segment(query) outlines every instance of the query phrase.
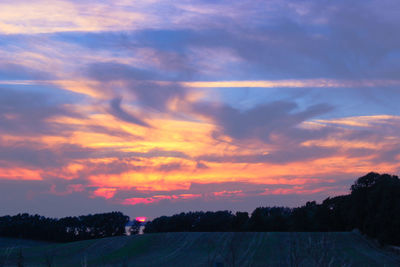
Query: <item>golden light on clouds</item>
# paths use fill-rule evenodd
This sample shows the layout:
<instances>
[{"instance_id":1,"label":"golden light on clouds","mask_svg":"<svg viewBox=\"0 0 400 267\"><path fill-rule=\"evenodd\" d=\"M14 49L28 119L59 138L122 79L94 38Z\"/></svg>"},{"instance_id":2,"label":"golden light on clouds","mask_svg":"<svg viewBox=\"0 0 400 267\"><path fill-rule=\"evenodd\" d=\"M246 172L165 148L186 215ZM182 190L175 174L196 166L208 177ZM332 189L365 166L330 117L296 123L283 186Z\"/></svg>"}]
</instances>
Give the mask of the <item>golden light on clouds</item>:
<instances>
[{"instance_id":1,"label":"golden light on clouds","mask_svg":"<svg viewBox=\"0 0 400 267\"><path fill-rule=\"evenodd\" d=\"M41 173L43 173L39 170L33 170L21 168L9 167L11 168L0 168L0 179L19 180L42 180Z\"/></svg>"}]
</instances>

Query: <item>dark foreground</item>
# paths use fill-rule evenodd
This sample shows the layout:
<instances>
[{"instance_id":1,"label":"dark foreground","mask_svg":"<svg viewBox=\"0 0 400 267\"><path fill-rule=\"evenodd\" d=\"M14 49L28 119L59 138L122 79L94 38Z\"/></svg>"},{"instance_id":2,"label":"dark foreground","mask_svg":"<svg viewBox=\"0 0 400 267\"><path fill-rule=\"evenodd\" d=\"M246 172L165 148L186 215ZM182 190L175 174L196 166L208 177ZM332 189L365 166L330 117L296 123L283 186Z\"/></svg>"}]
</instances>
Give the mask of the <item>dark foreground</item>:
<instances>
[{"instance_id":1,"label":"dark foreground","mask_svg":"<svg viewBox=\"0 0 400 267\"><path fill-rule=\"evenodd\" d=\"M19 262L25 266L157 266L400 266L400 260L399 256L378 248L358 234L350 232L342 233L218 233L195 233L172 233L150 234L128 237L115 237L61 244L56 244L6 239L0 238L0 266L17 266Z\"/></svg>"}]
</instances>

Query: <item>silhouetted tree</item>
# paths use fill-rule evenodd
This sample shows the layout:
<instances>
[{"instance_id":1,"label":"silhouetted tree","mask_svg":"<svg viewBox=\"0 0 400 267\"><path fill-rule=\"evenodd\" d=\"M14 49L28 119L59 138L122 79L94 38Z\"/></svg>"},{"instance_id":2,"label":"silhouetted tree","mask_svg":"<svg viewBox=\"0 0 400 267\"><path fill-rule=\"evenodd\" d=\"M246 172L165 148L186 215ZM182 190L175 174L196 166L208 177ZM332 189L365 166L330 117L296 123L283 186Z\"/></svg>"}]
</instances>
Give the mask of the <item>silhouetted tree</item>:
<instances>
[{"instance_id":1,"label":"silhouetted tree","mask_svg":"<svg viewBox=\"0 0 400 267\"><path fill-rule=\"evenodd\" d=\"M236 213L232 220L232 227L233 231L238 231L238 232L242 231L246 231L248 227L249 220L249 216L248 212L236 212Z\"/></svg>"},{"instance_id":2,"label":"silhouetted tree","mask_svg":"<svg viewBox=\"0 0 400 267\"><path fill-rule=\"evenodd\" d=\"M291 209L282 207L259 207L254 210L250 218L249 223L249 230L252 231L262 232L277 231L288 231L288 220L291 213Z\"/></svg>"},{"instance_id":3,"label":"silhouetted tree","mask_svg":"<svg viewBox=\"0 0 400 267\"><path fill-rule=\"evenodd\" d=\"M349 203L348 217L350 226L358 229L369 236L377 239L382 243L388 243L400 245L400 181L398 177L386 174L380 175L376 173L370 173L365 176L359 178L351 188L351 193Z\"/></svg>"},{"instance_id":4,"label":"silhouetted tree","mask_svg":"<svg viewBox=\"0 0 400 267\"><path fill-rule=\"evenodd\" d=\"M120 212L110 212L112 213L107 213L74 217L68 217L60 219L47 218L38 215L20 214L13 216L6 216L0 217L0 236L13 237L31 239L65 242L113 236L121 235L125 235L125 224L129 221L129 217L124 215Z\"/></svg>"},{"instance_id":5,"label":"silhouetted tree","mask_svg":"<svg viewBox=\"0 0 400 267\"><path fill-rule=\"evenodd\" d=\"M248 213L238 212L235 215L228 211L206 212L193 212L177 214L169 217L165 216L157 218L146 224L145 233L158 232L199 231L286 231L308 232L321 231L327 232L332 231L348 231L358 228L363 233L378 240L383 244L389 244L400 245L400 181L398 177L385 174L371 173L357 179L351 187L351 194L325 199L320 205L314 201L308 202L303 206L293 209L282 207L259 207L254 210L249 218Z\"/></svg>"}]
</instances>

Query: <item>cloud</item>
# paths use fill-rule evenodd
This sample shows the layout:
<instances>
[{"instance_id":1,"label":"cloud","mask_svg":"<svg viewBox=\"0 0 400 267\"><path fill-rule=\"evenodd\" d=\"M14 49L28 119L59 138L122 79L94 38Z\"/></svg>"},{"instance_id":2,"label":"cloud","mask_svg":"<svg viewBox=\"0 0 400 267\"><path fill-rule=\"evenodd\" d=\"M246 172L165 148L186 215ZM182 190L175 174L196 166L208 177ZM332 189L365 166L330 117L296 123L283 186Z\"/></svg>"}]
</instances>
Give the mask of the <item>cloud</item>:
<instances>
[{"instance_id":1,"label":"cloud","mask_svg":"<svg viewBox=\"0 0 400 267\"><path fill-rule=\"evenodd\" d=\"M106 199L114 198L112 197L115 195L116 189L114 188L97 188L93 193L93 197L102 197Z\"/></svg>"},{"instance_id":2,"label":"cloud","mask_svg":"<svg viewBox=\"0 0 400 267\"><path fill-rule=\"evenodd\" d=\"M377 87L400 86L400 80L358 80L354 81L350 80L319 79L293 79L291 80L275 80L235 81L212 81L210 82L206 81L195 82L197 81L189 82L182 82L182 85L189 87L200 88L269 88L316 88L344 88Z\"/></svg>"},{"instance_id":3,"label":"cloud","mask_svg":"<svg viewBox=\"0 0 400 267\"><path fill-rule=\"evenodd\" d=\"M76 145L70 144L62 144L55 146L45 147L42 143L28 142L15 142L13 143L9 142L5 143L0 141L0 165L14 165L35 168L55 168L67 165L73 160L90 158L95 150Z\"/></svg>"},{"instance_id":4,"label":"cloud","mask_svg":"<svg viewBox=\"0 0 400 267\"><path fill-rule=\"evenodd\" d=\"M101 84L98 90L104 90L104 88L109 88L116 93L121 90L124 94L131 95L131 99L134 99L134 103L139 107L148 108L158 111L166 111L169 103L174 100L184 99L188 90L177 83L172 81L165 83L160 82L159 79L161 75L156 71L149 71L136 68L126 64L112 63L98 63L88 66L88 77L101 82ZM120 102L119 97L111 101L111 104L114 110L118 110ZM121 88L118 90L114 88Z\"/></svg>"},{"instance_id":5,"label":"cloud","mask_svg":"<svg viewBox=\"0 0 400 267\"><path fill-rule=\"evenodd\" d=\"M187 154L184 152L176 150L166 150L159 148L155 147L146 152L132 151L117 151L113 149L99 151L95 154L99 157L103 157L105 158L109 157L128 158L171 158L190 159L191 157Z\"/></svg>"},{"instance_id":6,"label":"cloud","mask_svg":"<svg viewBox=\"0 0 400 267\"><path fill-rule=\"evenodd\" d=\"M110 101L110 113L116 117L124 121L142 126L147 127L149 127L149 124L148 124L142 120L131 114L130 114L124 110L123 110L121 106L122 98L114 98L114 99Z\"/></svg>"},{"instance_id":7,"label":"cloud","mask_svg":"<svg viewBox=\"0 0 400 267\"><path fill-rule=\"evenodd\" d=\"M176 83L168 84L163 85L156 82L132 82L127 85L128 90L136 97L139 104L146 108L146 106L151 108L157 111L166 111L169 105L172 101L177 100L184 99L187 93L187 90Z\"/></svg>"},{"instance_id":8,"label":"cloud","mask_svg":"<svg viewBox=\"0 0 400 267\"><path fill-rule=\"evenodd\" d=\"M134 80L132 81L141 80L157 80L157 77L153 77L155 73L124 64L119 63L115 62L96 62L98 63L93 63L88 66L87 72L88 77L92 78L101 82L107 82L123 80Z\"/></svg>"},{"instance_id":9,"label":"cloud","mask_svg":"<svg viewBox=\"0 0 400 267\"><path fill-rule=\"evenodd\" d=\"M123 200L121 204L123 205L127 205L150 204L157 203L161 201L170 200L170 201L187 200L199 198L201 197L201 194L182 194L178 195L156 195L151 197L143 198L130 198Z\"/></svg>"},{"instance_id":10,"label":"cloud","mask_svg":"<svg viewBox=\"0 0 400 267\"><path fill-rule=\"evenodd\" d=\"M324 158L330 157L338 154L338 150L334 148L312 147L296 146L291 147L279 147L277 151L267 152L264 154L236 155L202 155L196 159L208 162L228 163L268 163L281 164L297 162L303 162L315 159Z\"/></svg>"},{"instance_id":11,"label":"cloud","mask_svg":"<svg viewBox=\"0 0 400 267\"><path fill-rule=\"evenodd\" d=\"M167 172L178 171L185 167L180 163L178 162L173 162L171 163L163 164L158 167L157 169L162 172Z\"/></svg>"},{"instance_id":12,"label":"cloud","mask_svg":"<svg viewBox=\"0 0 400 267\"><path fill-rule=\"evenodd\" d=\"M193 50L200 49L218 50L225 49L233 52L243 61L235 63L235 68L229 66L217 74L224 76L231 81L235 76L228 77L229 73L238 75L246 69L246 76L255 79L265 78L276 79L307 79L320 78L343 79L397 79L396 72L400 66L395 59L398 51L399 39L394 33L399 21L391 11L396 5L395 1L385 1L384 5L376 1L356 1L351 9L344 1L327 2L323 1L304 1L300 4L295 1L271 1L251 2L247 1L243 3L222 3L206 6L200 4L180 5L186 12L182 12L179 26L167 24L162 29L141 29L127 38L136 45L161 50L175 51L190 57ZM222 10L218 14L213 13L216 9ZM213 59L209 56L203 60L210 61ZM374 8L378 4L380 8Z\"/></svg>"},{"instance_id":13,"label":"cloud","mask_svg":"<svg viewBox=\"0 0 400 267\"><path fill-rule=\"evenodd\" d=\"M242 190L228 191L224 190L224 191L217 192L213 192L214 196L219 197L225 197L230 198L238 196L242 196L242 197L244 196L242 192Z\"/></svg>"},{"instance_id":14,"label":"cloud","mask_svg":"<svg viewBox=\"0 0 400 267\"><path fill-rule=\"evenodd\" d=\"M49 119L59 116L74 117L79 117L79 114L65 106L53 103L46 94L27 91L22 91L0 88L0 132L9 134L20 135L29 135L52 134L62 135L68 133L68 128L64 128L57 124L49 122Z\"/></svg>"},{"instance_id":15,"label":"cloud","mask_svg":"<svg viewBox=\"0 0 400 267\"><path fill-rule=\"evenodd\" d=\"M20 167L13 166L12 164L4 164L4 162L3 161L1 165L5 165L4 167L0 166L0 180L11 180L22 181L20 180L26 181L37 180L35 181L42 180L44 179L41 176L41 172L37 170L33 170L25 167L20 168Z\"/></svg>"},{"instance_id":16,"label":"cloud","mask_svg":"<svg viewBox=\"0 0 400 267\"><path fill-rule=\"evenodd\" d=\"M217 126L221 128L222 133L237 139L258 139L268 143L273 142L274 136L286 138L290 142L296 142L296 140L306 140L310 138L315 138L319 135L323 136L325 133L319 130L312 130L302 129L298 127L302 122L329 112L333 109L330 105L323 104L311 106L304 110L299 111L296 103L292 102L281 102L266 103L243 111L233 107L225 105L217 105L206 103L198 103L193 106L193 111L198 114L209 118L216 123Z\"/></svg>"},{"instance_id":17,"label":"cloud","mask_svg":"<svg viewBox=\"0 0 400 267\"><path fill-rule=\"evenodd\" d=\"M76 192L85 192L85 187L81 184L69 184L65 186L64 190L60 191L57 190L57 186L56 184L52 184L50 187L50 189L49 193L53 195L59 196L63 196L70 195Z\"/></svg>"},{"instance_id":18,"label":"cloud","mask_svg":"<svg viewBox=\"0 0 400 267\"><path fill-rule=\"evenodd\" d=\"M53 74L45 72L28 67L23 65L12 63L0 63L0 81L3 80L42 80L44 79L48 80L52 78L53 78Z\"/></svg>"},{"instance_id":19,"label":"cloud","mask_svg":"<svg viewBox=\"0 0 400 267\"><path fill-rule=\"evenodd\" d=\"M209 167L205 164L202 162L197 162L196 164L196 168L199 169L208 169Z\"/></svg>"},{"instance_id":20,"label":"cloud","mask_svg":"<svg viewBox=\"0 0 400 267\"><path fill-rule=\"evenodd\" d=\"M57 0L49 2L41 0L35 1L21 1L17 3L10 1L3 1L1 5L0 19L1 32L9 34L18 34L47 33L69 31L67 32L86 31L100 31L104 30L109 31L133 29L138 24L143 24L148 25L152 22L144 15L134 10L127 10L122 1L114 1L112 3L93 1L79 1ZM96 12L87 12L88 9L96 10ZM24 23L21 23L21 18L24 18Z\"/></svg>"}]
</instances>

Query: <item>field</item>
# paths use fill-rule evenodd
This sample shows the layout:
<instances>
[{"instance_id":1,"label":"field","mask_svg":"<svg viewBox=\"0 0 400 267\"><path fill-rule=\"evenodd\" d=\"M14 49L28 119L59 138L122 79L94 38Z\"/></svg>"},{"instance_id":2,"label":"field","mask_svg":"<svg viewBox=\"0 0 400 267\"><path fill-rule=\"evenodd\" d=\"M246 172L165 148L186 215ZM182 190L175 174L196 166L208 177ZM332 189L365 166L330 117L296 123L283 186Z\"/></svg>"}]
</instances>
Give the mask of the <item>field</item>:
<instances>
[{"instance_id":1,"label":"field","mask_svg":"<svg viewBox=\"0 0 400 267\"><path fill-rule=\"evenodd\" d=\"M357 233L348 232L346 233L168 233L108 238L61 244L47 243L0 238L0 266L17 266L18 262L26 266L154 266L400 266L400 257L378 248Z\"/></svg>"}]
</instances>

